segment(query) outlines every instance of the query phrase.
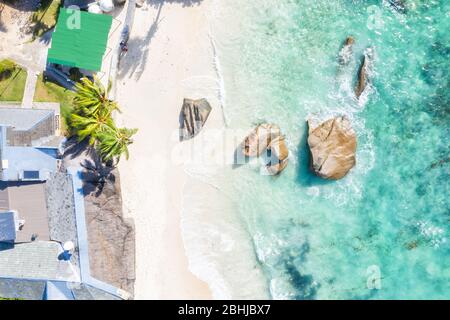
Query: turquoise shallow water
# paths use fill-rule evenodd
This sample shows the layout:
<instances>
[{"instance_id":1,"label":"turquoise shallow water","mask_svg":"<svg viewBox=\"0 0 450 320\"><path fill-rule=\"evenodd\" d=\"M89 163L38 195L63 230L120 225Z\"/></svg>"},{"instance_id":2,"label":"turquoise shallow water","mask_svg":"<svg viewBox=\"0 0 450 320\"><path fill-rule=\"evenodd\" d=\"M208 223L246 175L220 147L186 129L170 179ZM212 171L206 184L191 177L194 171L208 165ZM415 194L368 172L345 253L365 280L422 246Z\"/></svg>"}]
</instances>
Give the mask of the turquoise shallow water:
<instances>
[{"instance_id":1,"label":"turquoise shallow water","mask_svg":"<svg viewBox=\"0 0 450 320\"><path fill-rule=\"evenodd\" d=\"M277 299L441 299L450 297L450 255L449 144L450 98L449 86L450 30L450 2L406 0L407 10L405 14L398 13L385 1L274 0L235 1L216 1L213 30L226 91L225 110L228 126L232 128L246 128L261 121L278 123L286 135L291 155L289 167L278 178L260 175L259 165L248 165L226 172L220 183L225 193L235 201L239 219L249 234L272 296ZM347 114L358 134L357 166L343 180L332 182L322 181L308 171L309 157L306 144L306 119L310 117L325 119L337 114ZM368 47L374 48L372 83L359 103L354 99L353 90L356 73L363 54ZM349 34L355 38L354 59L344 68L338 65L338 54L344 40Z\"/></svg>"}]
</instances>

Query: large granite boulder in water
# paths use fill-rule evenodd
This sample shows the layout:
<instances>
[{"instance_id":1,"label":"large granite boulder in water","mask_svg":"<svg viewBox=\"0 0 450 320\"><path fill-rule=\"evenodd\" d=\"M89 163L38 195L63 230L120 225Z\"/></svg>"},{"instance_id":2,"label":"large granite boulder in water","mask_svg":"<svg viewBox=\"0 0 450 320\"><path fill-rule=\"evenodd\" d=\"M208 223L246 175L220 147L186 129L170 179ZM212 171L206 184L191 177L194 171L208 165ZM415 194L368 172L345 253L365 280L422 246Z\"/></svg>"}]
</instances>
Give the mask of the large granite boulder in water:
<instances>
[{"instance_id":1,"label":"large granite boulder in water","mask_svg":"<svg viewBox=\"0 0 450 320\"><path fill-rule=\"evenodd\" d=\"M287 167L288 161L289 152L285 142L285 136L280 135L273 139L268 148L271 154L270 157L270 162L266 166L268 172L272 175L278 175Z\"/></svg>"},{"instance_id":2,"label":"large granite boulder in water","mask_svg":"<svg viewBox=\"0 0 450 320\"><path fill-rule=\"evenodd\" d=\"M212 109L210 105L206 99L194 100L188 99L184 99L180 117L180 140L184 140L192 138L196 136L200 131L203 127Z\"/></svg>"},{"instance_id":3,"label":"large granite boulder in water","mask_svg":"<svg viewBox=\"0 0 450 320\"><path fill-rule=\"evenodd\" d=\"M308 121L309 130L308 137L308 143L311 153L311 166L315 173L320 176L327 179L339 179L345 176L356 163L355 155L357 143L355 131L352 128L349 120L345 116L340 116L329 120L315 127L311 121Z\"/></svg>"},{"instance_id":4,"label":"large granite boulder in water","mask_svg":"<svg viewBox=\"0 0 450 320\"><path fill-rule=\"evenodd\" d=\"M260 156L268 147L273 139L280 135L280 130L277 125L267 124L261 124L250 133L245 139L243 145L242 152L245 156L249 157L253 157Z\"/></svg>"}]
</instances>

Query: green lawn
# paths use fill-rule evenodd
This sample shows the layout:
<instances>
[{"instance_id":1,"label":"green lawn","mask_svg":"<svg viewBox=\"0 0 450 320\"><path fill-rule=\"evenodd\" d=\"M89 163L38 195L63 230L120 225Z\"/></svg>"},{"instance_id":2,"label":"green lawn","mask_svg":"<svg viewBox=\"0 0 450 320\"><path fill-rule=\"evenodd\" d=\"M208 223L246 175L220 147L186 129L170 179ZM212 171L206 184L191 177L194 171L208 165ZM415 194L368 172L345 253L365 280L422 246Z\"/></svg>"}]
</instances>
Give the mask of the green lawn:
<instances>
[{"instance_id":1,"label":"green lawn","mask_svg":"<svg viewBox=\"0 0 450 320\"><path fill-rule=\"evenodd\" d=\"M63 123L62 124L63 131L66 131L67 127L66 125L68 117L69 117L73 107L72 103L75 93L60 86L52 82L48 81L44 82L42 74L38 78L34 99L35 102L60 102L61 115Z\"/></svg>"},{"instance_id":2,"label":"green lawn","mask_svg":"<svg viewBox=\"0 0 450 320\"><path fill-rule=\"evenodd\" d=\"M59 9L62 3L62 0L41 0L41 6L35 11L31 17L31 22L33 25L33 40L41 36L45 33L51 29L56 25Z\"/></svg>"},{"instance_id":3,"label":"green lawn","mask_svg":"<svg viewBox=\"0 0 450 320\"><path fill-rule=\"evenodd\" d=\"M17 65L15 69L10 76L4 79L0 78L0 101L6 101L21 102L23 97L24 90L27 76L27 71L18 66ZM1 61L0 64L1 64L5 61Z\"/></svg>"}]
</instances>

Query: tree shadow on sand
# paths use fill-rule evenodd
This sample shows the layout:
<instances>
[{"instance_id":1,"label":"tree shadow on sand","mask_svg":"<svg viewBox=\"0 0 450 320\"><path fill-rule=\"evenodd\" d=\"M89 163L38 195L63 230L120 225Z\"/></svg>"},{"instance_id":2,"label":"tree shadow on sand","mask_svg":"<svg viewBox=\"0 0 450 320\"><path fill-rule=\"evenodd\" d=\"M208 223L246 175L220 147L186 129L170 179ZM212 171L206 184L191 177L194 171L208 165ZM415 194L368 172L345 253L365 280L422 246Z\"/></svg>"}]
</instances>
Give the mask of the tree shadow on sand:
<instances>
[{"instance_id":1,"label":"tree shadow on sand","mask_svg":"<svg viewBox=\"0 0 450 320\"><path fill-rule=\"evenodd\" d=\"M163 3L167 3L171 4L174 3L178 3L182 5L184 7L188 7L196 5L198 5L204 0L147 0L147 3L151 6L157 7L161 4Z\"/></svg>"},{"instance_id":2,"label":"tree shadow on sand","mask_svg":"<svg viewBox=\"0 0 450 320\"><path fill-rule=\"evenodd\" d=\"M118 76L120 80L121 79L127 76L130 78L134 76L136 80L139 80L143 73L147 64L149 56L150 47L152 40L157 32L160 24L164 18L161 19L161 14L164 2L159 2L158 11L156 16L145 38L139 38L135 37L131 38L127 43L129 50L121 62Z\"/></svg>"},{"instance_id":3,"label":"tree shadow on sand","mask_svg":"<svg viewBox=\"0 0 450 320\"><path fill-rule=\"evenodd\" d=\"M151 25L145 38L131 37L127 44L129 49L128 52L122 60L119 70L118 78L122 79L126 77L130 78L134 77L137 81L140 79L146 67L150 53L150 45L159 28L160 23L164 20L164 17L160 18L164 4L170 4L179 3L184 7L188 7L200 4L203 0L147 0L146 2L148 6L158 8L157 14Z\"/></svg>"},{"instance_id":4,"label":"tree shadow on sand","mask_svg":"<svg viewBox=\"0 0 450 320\"><path fill-rule=\"evenodd\" d=\"M0 3L0 32L6 32L7 30L7 29L3 21L2 16L3 11L5 7L5 4L4 3Z\"/></svg>"},{"instance_id":5,"label":"tree shadow on sand","mask_svg":"<svg viewBox=\"0 0 450 320\"><path fill-rule=\"evenodd\" d=\"M39 0L1 0L2 4L21 11L24 12L30 12L35 11L38 6L40 2Z\"/></svg>"}]
</instances>

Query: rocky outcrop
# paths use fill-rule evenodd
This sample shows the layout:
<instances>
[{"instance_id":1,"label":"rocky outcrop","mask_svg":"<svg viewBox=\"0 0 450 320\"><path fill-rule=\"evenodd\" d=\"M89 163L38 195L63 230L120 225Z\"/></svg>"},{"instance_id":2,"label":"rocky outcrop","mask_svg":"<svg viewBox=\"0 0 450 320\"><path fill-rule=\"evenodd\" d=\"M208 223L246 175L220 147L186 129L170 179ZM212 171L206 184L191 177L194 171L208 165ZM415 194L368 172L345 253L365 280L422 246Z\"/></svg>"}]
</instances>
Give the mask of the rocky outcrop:
<instances>
[{"instance_id":1,"label":"rocky outcrop","mask_svg":"<svg viewBox=\"0 0 450 320\"><path fill-rule=\"evenodd\" d=\"M344 116L328 120L316 127L311 121L308 121L309 130L308 135L308 143L311 153L311 166L313 171L318 175L326 179L339 179L344 177L355 164L356 160L355 156L357 143L355 131L352 129L350 121Z\"/></svg>"},{"instance_id":2,"label":"rocky outcrop","mask_svg":"<svg viewBox=\"0 0 450 320\"><path fill-rule=\"evenodd\" d=\"M268 156L268 161L266 165L267 171L272 175L277 175L283 171L287 167L289 152L285 142L285 137L281 133L280 129L277 125L269 124L261 124L250 133L245 139L242 145L242 153L248 157L256 157L261 156L266 151Z\"/></svg>"},{"instance_id":3,"label":"rocky outcrop","mask_svg":"<svg viewBox=\"0 0 450 320\"><path fill-rule=\"evenodd\" d=\"M353 51L353 46L355 42L354 38L350 36L346 39L346 40L339 54L339 63L342 65L348 65L351 59L351 58Z\"/></svg>"},{"instance_id":4,"label":"rocky outcrop","mask_svg":"<svg viewBox=\"0 0 450 320\"><path fill-rule=\"evenodd\" d=\"M369 48L365 51L364 56L360 68L358 72L358 81L357 85L355 89L355 94L358 99L359 99L362 93L363 93L367 86L369 82L369 77L370 69L373 57L373 48Z\"/></svg>"},{"instance_id":5,"label":"rocky outcrop","mask_svg":"<svg viewBox=\"0 0 450 320\"><path fill-rule=\"evenodd\" d=\"M194 100L188 99L184 99L183 105L180 116L180 140L185 140L190 139L194 137L198 134L205 124L206 120L207 120L212 109L210 105L206 99Z\"/></svg>"},{"instance_id":6,"label":"rocky outcrop","mask_svg":"<svg viewBox=\"0 0 450 320\"><path fill-rule=\"evenodd\" d=\"M250 157L256 157L261 155L269 146L272 140L273 139L280 135L280 130L277 125L267 124L261 124L256 128L245 138L242 151L245 156Z\"/></svg>"},{"instance_id":7,"label":"rocky outcrop","mask_svg":"<svg viewBox=\"0 0 450 320\"><path fill-rule=\"evenodd\" d=\"M289 152L285 142L285 136L280 135L273 139L268 147L271 152L270 162L266 165L268 172L272 175L278 175L287 167L288 161Z\"/></svg>"}]
</instances>

